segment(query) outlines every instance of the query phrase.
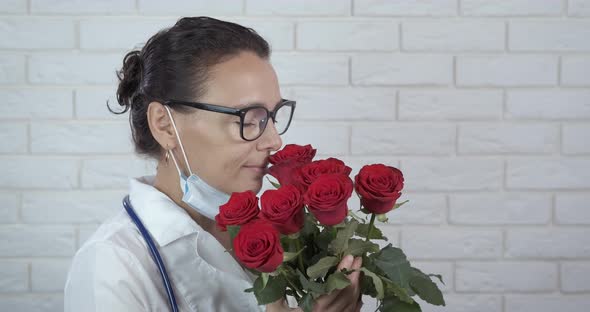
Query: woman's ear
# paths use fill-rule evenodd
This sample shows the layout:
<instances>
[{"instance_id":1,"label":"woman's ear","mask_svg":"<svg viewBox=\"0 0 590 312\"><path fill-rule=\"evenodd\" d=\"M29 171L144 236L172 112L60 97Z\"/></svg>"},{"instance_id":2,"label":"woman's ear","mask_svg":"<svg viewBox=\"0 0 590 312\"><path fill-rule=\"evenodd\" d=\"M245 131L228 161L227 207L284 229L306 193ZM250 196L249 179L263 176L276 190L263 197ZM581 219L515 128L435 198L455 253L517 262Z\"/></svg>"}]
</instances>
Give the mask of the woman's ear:
<instances>
[{"instance_id":1,"label":"woman's ear","mask_svg":"<svg viewBox=\"0 0 590 312\"><path fill-rule=\"evenodd\" d=\"M147 111L147 119L150 131L155 140L165 149L171 149L177 146L178 140L172 122L165 106L158 102L154 101L149 103ZM170 110L170 114L172 114L173 110Z\"/></svg>"}]
</instances>

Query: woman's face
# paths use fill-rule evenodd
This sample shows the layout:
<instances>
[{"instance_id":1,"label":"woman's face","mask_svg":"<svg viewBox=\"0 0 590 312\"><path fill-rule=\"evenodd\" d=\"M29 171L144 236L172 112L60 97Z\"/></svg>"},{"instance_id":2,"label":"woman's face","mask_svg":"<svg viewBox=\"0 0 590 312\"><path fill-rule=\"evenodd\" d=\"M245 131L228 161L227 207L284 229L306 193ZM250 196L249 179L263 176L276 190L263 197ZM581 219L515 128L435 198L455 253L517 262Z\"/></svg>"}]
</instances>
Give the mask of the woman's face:
<instances>
[{"instance_id":1,"label":"woman's face","mask_svg":"<svg viewBox=\"0 0 590 312\"><path fill-rule=\"evenodd\" d=\"M261 189L270 153L281 148L282 142L271 119L260 137L253 141L246 141L241 138L240 133L239 117L231 115L190 108L194 113L180 114L172 111L191 169L209 184L228 194L249 190L258 193ZM200 102L238 108L255 104L262 104L271 112L281 99L277 76L271 64L250 52L244 52L210 69L210 77L207 83L207 94L198 101ZM174 152L179 164L185 164L179 146ZM182 166L187 176L186 166Z\"/></svg>"}]
</instances>

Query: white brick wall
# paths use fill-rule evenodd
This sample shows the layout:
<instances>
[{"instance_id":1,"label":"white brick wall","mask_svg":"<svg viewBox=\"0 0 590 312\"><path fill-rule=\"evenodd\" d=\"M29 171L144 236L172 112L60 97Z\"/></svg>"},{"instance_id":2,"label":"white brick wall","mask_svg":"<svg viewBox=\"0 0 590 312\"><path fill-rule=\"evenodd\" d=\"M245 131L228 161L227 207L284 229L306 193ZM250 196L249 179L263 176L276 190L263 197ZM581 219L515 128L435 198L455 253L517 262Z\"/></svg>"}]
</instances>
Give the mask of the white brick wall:
<instances>
[{"instance_id":1,"label":"white brick wall","mask_svg":"<svg viewBox=\"0 0 590 312\"><path fill-rule=\"evenodd\" d=\"M411 201L389 215L391 224L384 228L391 242L402 247L418 268L443 275L447 309L423 304L424 312L513 312L586 311L590 305L590 39L590 0L331 0L327 1L289 0L158 1L154 0L5 0L0 2L0 193L0 311L63 311L63 284L72 255L106 217L121 208L120 199L126 192L128 177L154 173L154 162L133 155L126 115L114 116L107 111L105 101L115 103L116 71L128 49L141 45L156 31L185 15L208 15L251 26L269 40L274 52L272 58L284 96L298 101L297 116L283 142L311 143L319 149L322 157L337 156L349 163L355 175L364 163L384 162L403 169L407 187L401 199ZM362 311L372 311L370 301ZM350 207L359 207L353 197Z\"/></svg>"}]
</instances>

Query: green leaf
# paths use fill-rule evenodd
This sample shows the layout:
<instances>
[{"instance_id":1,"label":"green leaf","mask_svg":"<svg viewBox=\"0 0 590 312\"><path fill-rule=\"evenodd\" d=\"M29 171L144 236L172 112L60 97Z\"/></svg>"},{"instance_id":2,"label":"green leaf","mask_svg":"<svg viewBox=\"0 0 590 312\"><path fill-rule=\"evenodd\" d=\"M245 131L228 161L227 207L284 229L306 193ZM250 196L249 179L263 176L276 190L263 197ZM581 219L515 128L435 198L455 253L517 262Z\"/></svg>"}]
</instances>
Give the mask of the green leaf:
<instances>
[{"instance_id":1,"label":"green leaf","mask_svg":"<svg viewBox=\"0 0 590 312\"><path fill-rule=\"evenodd\" d=\"M438 278L443 285L446 285L443 280L442 275L438 274L428 274L428 276L433 276Z\"/></svg>"},{"instance_id":2,"label":"green leaf","mask_svg":"<svg viewBox=\"0 0 590 312\"><path fill-rule=\"evenodd\" d=\"M315 242L320 249L324 250L328 250L329 246L332 241L333 238L330 229L326 228L325 228L317 237Z\"/></svg>"},{"instance_id":3,"label":"green leaf","mask_svg":"<svg viewBox=\"0 0 590 312\"><path fill-rule=\"evenodd\" d=\"M396 209L400 207L404 204L410 201L408 200L406 200L400 203L395 204L393 209Z\"/></svg>"},{"instance_id":4,"label":"green leaf","mask_svg":"<svg viewBox=\"0 0 590 312\"><path fill-rule=\"evenodd\" d=\"M402 301L408 303L413 303L414 301L411 296L406 289L403 288L396 284L392 281L386 278L382 278L385 284L385 292L388 296L392 296L392 295L398 298Z\"/></svg>"},{"instance_id":5,"label":"green leaf","mask_svg":"<svg viewBox=\"0 0 590 312\"><path fill-rule=\"evenodd\" d=\"M385 274L388 277L395 283L403 288L409 288L409 281L412 276L411 266L402 250L398 248L394 247L390 244L389 244L377 253L371 255L374 259L374 264L382 270Z\"/></svg>"},{"instance_id":6,"label":"green leaf","mask_svg":"<svg viewBox=\"0 0 590 312\"><path fill-rule=\"evenodd\" d=\"M309 294L305 294L302 299L299 303L299 307L301 307L304 312L312 312L313 309L314 299L312 295L308 293Z\"/></svg>"},{"instance_id":7,"label":"green leaf","mask_svg":"<svg viewBox=\"0 0 590 312\"><path fill-rule=\"evenodd\" d=\"M368 232L369 224L359 224L356 230L356 235L363 238L366 238ZM385 237L380 229L374 226L373 226L371 230L371 235L370 239L382 239L388 241L387 237Z\"/></svg>"},{"instance_id":8,"label":"green leaf","mask_svg":"<svg viewBox=\"0 0 590 312\"><path fill-rule=\"evenodd\" d=\"M283 261L283 262L287 262L292 260L294 259L301 253L305 250L307 246L303 246L298 252L284 252Z\"/></svg>"},{"instance_id":9,"label":"green leaf","mask_svg":"<svg viewBox=\"0 0 590 312\"><path fill-rule=\"evenodd\" d=\"M327 257L321 258L318 262L311 266L307 268L307 275L308 275L310 279L315 279L319 277L324 277L326 273L327 273L329 269L337 265L339 262L338 258L333 256L329 256Z\"/></svg>"},{"instance_id":10,"label":"green leaf","mask_svg":"<svg viewBox=\"0 0 590 312\"><path fill-rule=\"evenodd\" d=\"M277 188L280 188L281 185L275 182L271 181L269 177L267 175L267 179L275 188L279 189Z\"/></svg>"},{"instance_id":11,"label":"green leaf","mask_svg":"<svg viewBox=\"0 0 590 312\"><path fill-rule=\"evenodd\" d=\"M401 301L398 297L387 297L383 299L382 303L379 308L379 311L386 312L421 312L422 310L417 302L409 303Z\"/></svg>"},{"instance_id":12,"label":"green leaf","mask_svg":"<svg viewBox=\"0 0 590 312\"><path fill-rule=\"evenodd\" d=\"M285 294L285 289L287 284L286 280L282 275L272 276L269 275L268 281L266 287L264 287L263 277L258 277L255 281L253 285L254 290L254 294L256 297L259 305L263 305L271 303L276 301L282 298Z\"/></svg>"},{"instance_id":13,"label":"green leaf","mask_svg":"<svg viewBox=\"0 0 590 312\"><path fill-rule=\"evenodd\" d=\"M305 219L304 225L300 232L302 236L318 235L320 231L314 218L312 214L306 214Z\"/></svg>"},{"instance_id":14,"label":"green leaf","mask_svg":"<svg viewBox=\"0 0 590 312\"><path fill-rule=\"evenodd\" d=\"M269 276L269 274L265 272L262 272L261 275L262 280L263 284L262 283L262 288L265 288L268 282Z\"/></svg>"},{"instance_id":15,"label":"green leaf","mask_svg":"<svg viewBox=\"0 0 590 312\"><path fill-rule=\"evenodd\" d=\"M348 241L348 248L343 253L347 255L350 254L354 256L361 256L367 253L373 253L379 251L379 245L371 242L353 238Z\"/></svg>"},{"instance_id":16,"label":"green leaf","mask_svg":"<svg viewBox=\"0 0 590 312\"><path fill-rule=\"evenodd\" d=\"M329 244L328 249L334 254L341 254L344 250L348 248L348 241L354 234L359 224L357 220L352 219L349 223L347 223L345 227L337 232L336 238Z\"/></svg>"},{"instance_id":17,"label":"green leaf","mask_svg":"<svg viewBox=\"0 0 590 312\"><path fill-rule=\"evenodd\" d=\"M412 268L413 277L410 280L410 285L412 288L420 298L429 303L435 305L440 305L444 306L445 302L442 294L440 290L436 284L431 280L429 276L423 273L419 270L415 268Z\"/></svg>"},{"instance_id":18,"label":"green leaf","mask_svg":"<svg viewBox=\"0 0 590 312\"><path fill-rule=\"evenodd\" d=\"M345 274L339 271L336 271L330 275L327 279L325 284L326 286L326 293L330 293L334 290L338 289L342 289L346 287L351 284L350 281Z\"/></svg>"},{"instance_id":19,"label":"green leaf","mask_svg":"<svg viewBox=\"0 0 590 312\"><path fill-rule=\"evenodd\" d=\"M303 289L306 290L313 295L314 299L320 296L321 295L326 293L326 285L308 280L303 274L301 271L297 270L298 276Z\"/></svg>"},{"instance_id":20,"label":"green leaf","mask_svg":"<svg viewBox=\"0 0 590 312\"><path fill-rule=\"evenodd\" d=\"M374 287L376 291L376 299L380 300L384 298L384 288L382 280L374 273L363 267L361 267L361 271L367 276L368 276L372 279Z\"/></svg>"},{"instance_id":21,"label":"green leaf","mask_svg":"<svg viewBox=\"0 0 590 312\"><path fill-rule=\"evenodd\" d=\"M236 237L240 229L240 226L236 225L231 225L227 226L227 231L229 232L230 236L230 241L233 242L235 237Z\"/></svg>"}]
</instances>

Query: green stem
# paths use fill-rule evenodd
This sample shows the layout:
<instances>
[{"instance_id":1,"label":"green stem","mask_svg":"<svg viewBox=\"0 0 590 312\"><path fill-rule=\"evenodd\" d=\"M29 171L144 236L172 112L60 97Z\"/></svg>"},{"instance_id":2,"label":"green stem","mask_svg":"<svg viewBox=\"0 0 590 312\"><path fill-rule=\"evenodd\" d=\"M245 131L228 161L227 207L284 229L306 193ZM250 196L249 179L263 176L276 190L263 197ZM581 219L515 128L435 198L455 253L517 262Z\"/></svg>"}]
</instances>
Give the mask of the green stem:
<instances>
[{"instance_id":1,"label":"green stem","mask_svg":"<svg viewBox=\"0 0 590 312\"><path fill-rule=\"evenodd\" d=\"M297 258L298 256L298 262L299 268L304 275L305 276L307 277L306 270L305 272L304 266L302 254L300 251L301 251L301 243L298 237L295 241L296 249L297 254L298 253Z\"/></svg>"},{"instance_id":2,"label":"green stem","mask_svg":"<svg viewBox=\"0 0 590 312\"><path fill-rule=\"evenodd\" d=\"M371 231L374 225L374 223L376 216L374 213L372 213L369 225L367 232L367 236L365 240L365 241L369 241L370 237Z\"/></svg>"},{"instance_id":3,"label":"green stem","mask_svg":"<svg viewBox=\"0 0 590 312\"><path fill-rule=\"evenodd\" d=\"M290 286L292 287L295 292L296 296L300 297L295 299L297 300L298 302L303 296L303 291L300 290L296 285L291 282L287 275L283 272L281 272Z\"/></svg>"}]
</instances>

